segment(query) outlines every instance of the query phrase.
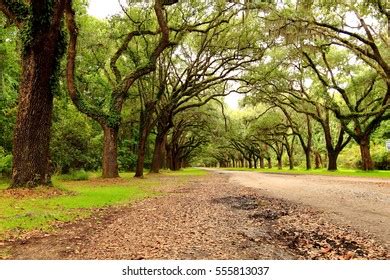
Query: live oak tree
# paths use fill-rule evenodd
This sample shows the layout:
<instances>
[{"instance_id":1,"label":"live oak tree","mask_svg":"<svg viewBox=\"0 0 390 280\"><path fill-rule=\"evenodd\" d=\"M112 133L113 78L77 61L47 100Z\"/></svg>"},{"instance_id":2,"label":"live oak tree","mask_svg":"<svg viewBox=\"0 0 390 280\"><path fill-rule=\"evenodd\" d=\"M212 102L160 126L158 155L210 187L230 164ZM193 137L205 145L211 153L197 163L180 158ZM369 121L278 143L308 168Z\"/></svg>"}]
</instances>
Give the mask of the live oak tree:
<instances>
[{"instance_id":1,"label":"live oak tree","mask_svg":"<svg viewBox=\"0 0 390 280\"><path fill-rule=\"evenodd\" d=\"M11 0L0 0L0 10L19 30L21 42L21 73L18 102L18 110L16 124L14 129L12 178L11 187L34 187L40 185L50 185L49 154L50 130L54 96L57 88L60 59L66 48L65 37L62 31L63 16L66 2L71 3L71 1L59 0L41 0L33 1Z\"/></svg>"},{"instance_id":2,"label":"live oak tree","mask_svg":"<svg viewBox=\"0 0 390 280\"><path fill-rule=\"evenodd\" d=\"M95 104L88 101L83 93L77 90L77 86L75 80L76 56L76 49L78 30L75 20L75 13L70 3L66 7L66 13L67 25L70 36L67 64L67 83L69 94L73 102L80 111L86 114L100 124L104 132L103 164L103 177L110 178L119 176L117 157L117 148L118 133L121 122L121 114L124 103L128 95L129 90L138 79L152 72L156 69L157 60L161 53L167 48L171 46L169 35L169 29L166 17L166 10L165 6L176 3L178 1L170 1L156 0L153 7L157 22L158 27L154 30L144 29L142 25L138 25L133 22L134 29L127 33L119 46L111 58L109 63L111 73L109 73L112 89L111 93L107 101L106 108L103 109ZM137 38L144 38L144 36L159 36L159 40L148 54L146 60L140 62L129 69L128 68L121 71L119 65L121 58L125 57L130 47L129 45Z\"/></svg>"},{"instance_id":3,"label":"live oak tree","mask_svg":"<svg viewBox=\"0 0 390 280\"><path fill-rule=\"evenodd\" d=\"M279 110L284 116L280 124L287 128L291 130L291 135L295 135L298 139L301 145L303 151L305 155L306 165L306 169L309 170L312 168L312 164L313 136L312 121L311 117L307 114L302 114L296 112L288 106L282 104L276 101L278 99L273 98L273 94L270 95L264 94L261 97L262 110L255 110L261 112L251 121L254 122L254 120L261 121L261 117L271 114L277 114ZM244 100L247 107L252 105L256 107L259 100L255 95L248 95ZM288 154L292 154L289 146L285 148L287 148ZM290 168L292 163L292 160L290 160Z\"/></svg>"},{"instance_id":4,"label":"live oak tree","mask_svg":"<svg viewBox=\"0 0 390 280\"><path fill-rule=\"evenodd\" d=\"M320 167L328 160L328 169L335 170L339 162L369 170L373 168L388 168L389 156L383 147L383 140L388 138L389 106L389 2L384 0L295 1L252 1L148 1L133 2L121 14L102 20L87 15L85 3L56 0L0 0L0 173L11 175L12 149L14 154L13 187L50 184L49 164L54 172L66 172L80 168L96 171L103 161L103 177L118 177L118 169L131 170L136 166L136 176L141 176L152 158L152 171L157 172L162 168L177 169L191 163L225 167L263 167L276 159L280 168L285 160L292 167L306 160L306 168ZM258 120L236 115L224 107L223 96L235 91L246 92L248 96L242 111L248 112L248 105L254 106L253 118L265 112ZM62 54L66 48L63 23L66 10L70 42L67 71L58 71ZM224 110L217 123L210 112ZM57 84L59 74L64 74L68 81ZM77 29L71 4L77 12ZM69 86L69 94L63 90ZM51 157L48 149L50 139ZM358 161L358 147L361 155Z\"/></svg>"},{"instance_id":5,"label":"live oak tree","mask_svg":"<svg viewBox=\"0 0 390 280\"><path fill-rule=\"evenodd\" d=\"M312 162L311 157L312 159L313 141L313 137L312 122L311 117L307 114L297 114L295 111L285 107L278 104L274 104L283 112L286 121L285 124L286 126L291 129L291 133L297 137L300 143L305 156L306 165L306 169L309 170L312 168ZM292 151L290 148L287 149L289 156ZM290 167L292 166L292 159L290 155Z\"/></svg>"},{"instance_id":6,"label":"live oak tree","mask_svg":"<svg viewBox=\"0 0 390 280\"><path fill-rule=\"evenodd\" d=\"M175 171L187 166L202 146L207 144L213 129L212 130L214 116L211 114L200 108L195 108L193 109L182 113L175 117L172 131L167 138L165 147L166 151L166 166Z\"/></svg>"},{"instance_id":7,"label":"live oak tree","mask_svg":"<svg viewBox=\"0 0 390 280\"><path fill-rule=\"evenodd\" d=\"M310 42L302 40L302 47L310 47L314 52L303 51L305 58L328 94L338 94L340 98L328 104L328 108L333 111L345 130L360 146L362 165L363 170L370 170L374 168L370 153L370 136L380 125L382 121L390 119L390 67L389 62L390 10L389 1L377 0L359 2L344 0L332 5L316 3L316 9L310 5L305 14L289 16L286 21L287 25L291 23L304 31L305 35L310 34L311 38ZM348 61L341 59L345 65L340 65L339 61L331 60L332 53L344 50L344 56ZM368 69L357 74L356 68ZM322 18L325 13L326 19ZM351 69L355 65L355 69Z\"/></svg>"},{"instance_id":8,"label":"live oak tree","mask_svg":"<svg viewBox=\"0 0 390 280\"><path fill-rule=\"evenodd\" d=\"M139 132L138 153L135 173L135 177L143 177L146 145L150 132L157 126L157 138L155 142L158 144L158 149L155 149L152 166L152 171L158 172L160 164L160 160L164 158L161 154L164 146L167 132L172 126L173 115L167 118L170 114L168 110L172 110L174 106L166 107L169 102L169 96L166 92L169 86L169 82L168 77L177 75L177 72L172 74L172 65L181 61L177 59L174 63L172 59L173 54L180 56L182 52L180 49L183 43L191 42L195 33L205 34L221 25L226 25L231 15L237 13L231 11L233 6L227 8L220 3L214 3L210 5L201 1L197 1L190 5L186 2L178 3L177 10L172 11L171 18L172 23L169 26L176 48L161 55L157 64L157 71L153 74L144 79L140 79L137 84L140 103ZM169 124L166 131L163 127L165 123ZM210 15L208 12L211 9L213 11ZM190 97L187 101L191 101Z\"/></svg>"},{"instance_id":9,"label":"live oak tree","mask_svg":"<svg viewBox=\"0 0 390 280\"><path fill-rule=\"evenodd\" d=\"M282 112L279 111L274 108L267 109L268 114L262 114L255 119L251 120L250 128L253 140L254 139L257 141L258 145L265 144L269 148L275 153L278 165L278 169L283 169L283 162L282 162L284 153L286 152L289 162L289 168L292 169L294 168L294 163L293 159L294 147L296 137Z\"/></svg>"},{"instance_id":10,"label":"live oak tree","mask_svg":"<svg viewBox=\"0 0 390 280\"><path fill-rule=\"evenodd\" d=\"M245 160L239 151L230 145L230 140L232 129L233 123L237 124L235 121L235 117L226 112L226 119L220 117L216 119L215 123L212 127L212 132L209 136L209 143L203 146L201 151L197 158L198 161L206 166L211 167L245 167ZM215 111L209 109L209 111Z\"/></svg>"},{"instance_id":11,"label":"live oak tree","mask_svg":"<svg viewBox=\"0 0 390 280\"><path fill-rule=\"evenodd\" d=\"M346 136L345 130L335 117L328 105L330 101L319 82L313 82L314 77L310 73L304 65L299 55L294 55L294 50L289 47L281 46L279 51L275 52L272 60L266 65L253 69L252 75L248 78L247 85L253 92L250 97L251 103L264 102L279 108L286 115L287 107L298 113L305 118L307 123L307 116L319 123L322 129L328 155L328 170L337 170L337 158L340 153L350 141L351 137ZM307 153L309 149L299 138ZM292 132L296 134L296 130Z\"/></svg>"},{"instance_id":12,"label":"live oak tree","mask_svg":"<svg viewBox=\"0 0 390 280\"><path fill-rule=\"evenodd\" d=\"M238 89L233 88L230 82L240 79L240 73L245 70L246 65L260 61L266 46L257 46L254 39L258 35L258 31L253 28L248 28L237 20L237 10L232 6L218 14L217 19L212 21L201 29L191 33L186 40L178 47L176 52L172 52L168 60L166 70L169 74L165 75L167 79L167 85L161 93L163 102L158 103L157 133L151 171L158 173L161 167L162 149L166 135L173 126L174 116L189 109L202 106L219 97L225 96Z\"/></svg>"}]
</instances>

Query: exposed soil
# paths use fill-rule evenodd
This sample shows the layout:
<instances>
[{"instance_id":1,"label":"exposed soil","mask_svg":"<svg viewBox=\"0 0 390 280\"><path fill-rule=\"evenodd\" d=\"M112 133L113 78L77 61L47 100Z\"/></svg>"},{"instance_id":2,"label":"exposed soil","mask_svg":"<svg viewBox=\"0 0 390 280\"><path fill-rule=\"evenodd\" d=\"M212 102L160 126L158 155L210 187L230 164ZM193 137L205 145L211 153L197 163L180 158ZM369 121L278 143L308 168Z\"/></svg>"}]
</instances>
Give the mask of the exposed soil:
<instances>
[{"instance_id":1,"label":"exposed soil","mask_svg":"<svg viewBox=\"0 0 390 280\"><path fill-rule=\"evenodd\" d=\"M264 195L306 205L322 211L326 214L326 218L336 223L349 226L358 231L373 234L390 249L390 179L331 176L276 174L267 174L256 172L240 172L218 171L218 173L229 175L231 184L255 188Z\"/></svg>"},{"instance_id":2,"label":"exposed soil","mask_svg":"<svg viewBox=\"0 0 390 280\"><path fill-rule=\"evenodd\" d=\"M166 195L141 201L126 207L114 207L96 210L93 217L69 223L62 224L52 233L35 232L15 240L10 240L0 243L0 250L7 250L6 258L13 259L361 259L390 259L389 253L378 238L367 232L359 232L348 225L330 221L326 213L313 207L266 195L259 189L243 187L237 182L228 179L231 175L212 173L208 176L192 178L186 183L173 177L162 178Z\"/></svg>"}]
</instances>

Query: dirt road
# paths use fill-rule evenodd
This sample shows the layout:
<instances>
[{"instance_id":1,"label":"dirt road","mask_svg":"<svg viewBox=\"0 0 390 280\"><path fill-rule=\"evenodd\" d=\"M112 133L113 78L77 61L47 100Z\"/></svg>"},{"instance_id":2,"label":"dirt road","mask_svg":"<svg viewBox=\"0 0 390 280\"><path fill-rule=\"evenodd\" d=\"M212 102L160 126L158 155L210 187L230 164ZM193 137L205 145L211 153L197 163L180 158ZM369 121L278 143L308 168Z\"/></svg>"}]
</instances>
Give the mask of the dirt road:
<instances>
[{"instance_id":1,"label":"dirt road","mask_svg":"<svg viewBox=\"0 0 390 280\"><path fill-rule=\"evenodd\" d=\"M212 171L207 176L193 177L184 182L172 176L161 176L159 190L166 192L162 196L148 199L126 206L97 209L90 218L57 225L55 232L41 232L29 233L25 237L0 242L0 258L11 259L390 259L390 254L384 243L388 242L389 228L389 183L384 181L357 180L342 178L273 175L242 172L228 172Z\"/></svg>"},{"instance_id":2,"label":"dirt road","mask_svg":"<svg viewBox=\"0 0 390 280\"><path fill-rule=\"evenodd\" d=\"M368 232L374 234L389 246L390 244L390 180L386 179L347 177L319 176L315 175L296 175L235 171L219 171L214 171L228 176L231 183L260 190L262 194L310 206L322 210L328 217L336 222L349 225L359 231Z\"/></svg>"}]
</instances>

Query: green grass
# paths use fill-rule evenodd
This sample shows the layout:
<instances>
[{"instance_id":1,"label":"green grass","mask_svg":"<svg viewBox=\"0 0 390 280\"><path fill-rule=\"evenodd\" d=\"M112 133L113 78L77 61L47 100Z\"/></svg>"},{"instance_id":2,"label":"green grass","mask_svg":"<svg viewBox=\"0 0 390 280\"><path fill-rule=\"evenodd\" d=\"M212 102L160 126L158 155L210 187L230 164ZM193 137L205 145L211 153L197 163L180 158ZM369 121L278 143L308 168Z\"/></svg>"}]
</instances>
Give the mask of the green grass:
<instances>
[{"instance_id":1,"label":"green grass","mask_svg":"<svg viewBox=\"0 0 390 280\"><path fill-rule=\"evenodd\" d=\"M325 169L319 169L307 170L299 168L291 170L287 169L278 170L277 168L267 169L257 169L251 168L253 169L245 168L222 168L223 170L240 171L262 172L294 174L315 175L343 176L371 177L378 178L390 178L390 171L378 170L371 171L367 171L348 169L340 169L336 171L329 171Z\"/></svg>"},{"instance_id":2,"label":"green grass","mask_svg":"<svg viewBox=\"0 0 390 280\"><path fill-rule=\"evenodd\" d=\"M0 190L5 189L9 186L9 180L4 178L0 176Z\"/></svg>"},{"instance_id":3,"label":"green grass","mask_svg":"<svg viewBox=\"0 0 390 280\"><path fill-rule=\"evenodd\" d=\"M68 174L65 174L56 176L57 178L58 179L66 181L77 181L88 180L89 178L89 174L85 171L82 169L80 170L73 171Z\"/></svg>"},{"instance_id":4,"label":"green grass","mask_svg":"<svg viewBox=\"0 0 390 280\"><path fill-rule=\"evenodd\" d=\"M92 214L93 209L117 205L124 205L148 197L162 195L157 188L160 184L157 176L146 176L146 179L133 179L134 173L129 172L121 173L121 179L108 180L100 179L101 173L95 172L87 172L88 180L79 181L81 177L73 174L69 177L59 176L53 176L53 182L56 188L44 188L40 187L33 190L29 189L25 189L12 191L5 190L9 185L9 180L0 177L0 240L13 236L17 236L22 233L35 229L48 230L52 228L53 222L60 221L64 222L86 217ZM166 171L162 172L162 176L179 176L185 180L185 176L199 176L207 174L206 171L194 168L190 168L173 172Z\"/></svg>"},{"instance_id":5,"label":"green grass","mask_svg":"<svg viewBox=\"0 0 390 280\"><path fill-rule=\"evenodd\" d=\"M46 195L54 189L48 188L38 188L28 193L20 197L11 195L5 191L0 191L0 240L10 236L14 236L33 229L49 230L55 221L70 221L79 218L88 217L94 208L99 208L107 206L128 204L130 202L144 198L158 195L158 192L154 191L147 187L153 185L158 185L157 181L146 180L143 182L133 180L126 183L117 185L113 184L87 185L78 185L78 182L69 182L59 187L61 194L50 197ZM1 185L2 189L7 188L7 183Z\"/></svg>"}]
</instances>

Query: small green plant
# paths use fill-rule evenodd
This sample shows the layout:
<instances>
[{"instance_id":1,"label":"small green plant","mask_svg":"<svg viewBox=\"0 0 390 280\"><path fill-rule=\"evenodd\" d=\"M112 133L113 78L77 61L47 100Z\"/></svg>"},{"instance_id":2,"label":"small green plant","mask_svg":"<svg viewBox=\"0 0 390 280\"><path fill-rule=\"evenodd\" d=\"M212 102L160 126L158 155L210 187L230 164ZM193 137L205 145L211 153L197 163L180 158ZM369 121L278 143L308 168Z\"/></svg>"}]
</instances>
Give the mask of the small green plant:
<instances>
[{"instance_id":1,"label":"small green plant","mask_svg":"<svg viewBox=\"0 0 390 280\"><path fill-rule=\"evenodd\" d=\"M57 178L64 181L80 181L87 180L89 179L89 175L85 170L81 169L81 170L72 171L68 174L63 174L58 176Z\"/></svg>"},{"instance_id":2,"label":"small green plant","mask_svg":"<svg viewBox=\"0 0 390 280\"><path fill-rule=\"evenodd\" d=\"M12 167L12 155L6 155L4 156L0 156L0 175L2 175L6 177L9 177L11 173Z\"/></svg>"}]
</instances>

